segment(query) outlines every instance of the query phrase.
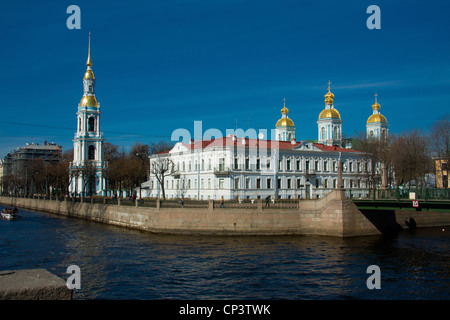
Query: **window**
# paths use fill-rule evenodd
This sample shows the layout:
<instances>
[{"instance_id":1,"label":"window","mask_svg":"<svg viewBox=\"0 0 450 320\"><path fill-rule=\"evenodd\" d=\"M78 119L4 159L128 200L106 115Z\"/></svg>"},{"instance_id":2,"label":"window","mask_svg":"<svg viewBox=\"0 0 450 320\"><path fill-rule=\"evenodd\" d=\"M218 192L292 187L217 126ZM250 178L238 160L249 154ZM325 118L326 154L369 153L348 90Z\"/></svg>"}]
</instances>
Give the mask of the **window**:
<instances>
[{"instance_id":1,"label":"window","mask_svg":"<svg viewBox=\"0 0 450 320\"><path fill-rule=\"evenodd\" d=\"M278 178L277 183L277 188L280 189L281 189L281 178Z\"/></svg>"},{"instance_id":2,"label":"window","mask_svg":"<svg viewBox=\"0 0 450 320\"><path fill-rule=\"evenodd\" d=\"M298 158L296 161L296 170L299 171L300 171L301 166L301 162Z\"/></svg>"},{"instance_id":3,"label":"window","mask_svg":"<svg viewBox=\"0 0 450 320\"><path fill-rule=\"evenodd\" d=\"M266 180L267 184L267 189L271 189L271 178L267 178L267 182Z\"/></svg>"},{"instance_id":4,"label":"window","mask_svg":"<svg viewBox=\"0 0 450 320\"><path fill-rule=\"evenodd\" d=\"M290 189L291 187L291 179L287 179L287 188Z\"/></svg>"},{"instance_id":5,"label":"window","mask_svg":"<svg viewBox=\"0 0 450 320\"><path fill-rule=\"evenodd\" d=\"M287 159L286 162L286 170L291 170L291 163L290 159Z\"/></svg>"},{"instance_id":6,"label":"window","mask_svg":"<svg viewBox=\"0 0 450 320\"><path fill-rule=\"evenodd\" d=\"M238 157L235 157L234 160L234 169L237 170L239 169L238 162Z\"/></svg>"},{"instance_id":7,"label":"window","mask_svg":"<svg viewBox=\"0 0 450 320\"><path fill-rule=\"evenodd\" d=\"M235 189L239 189L239 178L235 178L234 181L234 187Z\"/></svg>"},{"instance_id":8,"label":"window","mask_svg":"<svg viewBox=\"0 0 450 320\"><path fill-rule=\"evenodd\" d=\"M318 171L319 169L319 162L317 159L315 162L315 170Z\"/></svg>"},{"instance_id":9,"label":"window","mask_svg":"<svg viewBox=\"0 0 450 320\"><path fill-rule=\"evenodd\" d=\"M202 172L205 168L205 164L203 159L202 158L201 167Z\"/></svg>"},{"instance_id":10,"label":"window","mask_svg":"<svg viewBox=\"0 0 450 320\"><path fill-rule=\"evenodd\" d=\"M95 160L95 147L92 145L90 145L88 149L88 160Z\"/></svg>"},{"instance_id":11,"label":"window","mask_svg":"<svg viewBox=\"0 0 450 320\"><path fill-rule=\"evenodd\" d=\"M211 189L211 179L208 179L208 189Z\"/></svg>"},{"instance_id":12,"label":"window","mask_svg":"<svg viewBox=\"0 0 450 320\"><path fill-rule=\"evenodd\" d=\"M247 156L245 159L245 169L248 170L250 169L249 160L249 159Z\"/></svg>"},{"instance_id":13,"label":"window","mask_svg":"<svg viewBox=\"0 0 450 320\"><path fill-rule=\"evenodd\" d=\"M261 179L259 178L257 178L256 183L256 188L259 189L261 188Z\"/></svg>"},{"instance_id":14,"label":"window","mask_svg":"<svg viewBox=\"0 0 450 320\"><path fill-rule=\"evenodd\" d=\"M324 161L324 169L323 167L324 171L328 171L328 161Z\"/></svg>"},{"instance_id":15,"label":"window","mask_svg":"<svg viewBox=\"0 0 450 320\"><path fill-rule=\"evenodd\" d=\"M266 166L267 164L267 169L270 169L271 164L270 159L267 159Z\"/></svg>"},{"instance_id":16,"label":"window","mask_svg":"<svg viewBox=\"0 0 450 320\"><path fill-rule=\"evenodd\" d=\"M219 189L224 189L224 179L222 178L220 179L219 180Z\"/></svg>"},{"instance_id":17,"label":"window","mask_svg":"<svg viewBox=\"0 0 450 320\"><path fill-rule=\"evenodd\" d=\"M315 187L318 188L319 188L319 179L316 179L315 183Z\"/></svg>"},{"instance_id":18,"label":"window","mask_svg":"<svg viewBox=\"0 0 450 320\"><path fill-rule=\"evenodd\" d=\"M90 117L88 120L88 131L91 132L95 131L95 121L94 117Z\"/></svg>"},{"instance_id":19,"label":"window","mask_svg":"<svg viewBox=\"0 0 450 320\"><path fill-rule=\"evenodd\" d=\"M328 188L328 180L326 179L324 179L324 188Z\"/></svg>"},{"instance_id":20,"label":"window","mask_svg":"<svg viewBox=\"0 0 450 320\"><path fill-rule=\"evenodd\" d=\"M297 180L297 189L300 189L301 187L301 180L299 177Z\"/></svg>"},{"instance_id":21,"label":"window","mask_svg":"<svg viewBox=\"0 0 450 320\"><path fill-rule=\"evenodd\" d=\"M256 170L260 170L261 169L260 164L260 158L257 158L256 161Z\"/></svg>"},{"instance_id":22,"label":"window","mask_svg":"<svg viewBox=\"0 0 450 320\"><path fill-rule=\"evenodd\" d=\"M349 161L349 171L352 172L353 170L353 162L351 161Z\"/></svg>"},{"instance_id":23,"label":"window","mask_svg":"<svg viewBox=\"0 0 450 320\"><path fill-rule=\"evenodd\" d=\"M250 189L250 178L246 178L245 183L245 187L246 189Z\"/></svg>"}]
</instances>

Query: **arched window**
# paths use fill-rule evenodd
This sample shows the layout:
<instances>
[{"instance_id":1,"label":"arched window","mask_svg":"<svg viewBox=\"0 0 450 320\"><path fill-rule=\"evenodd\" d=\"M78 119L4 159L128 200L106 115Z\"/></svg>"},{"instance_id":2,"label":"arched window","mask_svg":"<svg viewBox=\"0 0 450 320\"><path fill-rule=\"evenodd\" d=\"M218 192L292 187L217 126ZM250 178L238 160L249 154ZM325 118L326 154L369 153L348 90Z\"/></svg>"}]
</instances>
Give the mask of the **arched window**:
<instances>
[{"instance_id":1,"label":"arched window","mask_svg":"<svg viewBox=\"0 0 450 320\"><path fill-rule=\"evenodd\" d=\"M92 145L90 145L88 149L88 160L95 160L95 147Z\"/></svg>"},{"instance_id":2,"label":"arched window","mask_svg":"<svg viewBox=\"0 0 450 320\"><path fill-rule=\"evenodd\" d=\"M91 132L95 131L95 121L94 117L90 117L88 121L88 131Z\"/></svg>"},{"instance_id":3,"label":"arched window","mask_svg":"<svg viewBox=\"0 0 450 320\"><path fill-rule=\"evenodd\" d=\"M339 139L338 134L337 127L334 127L334 131L333 136L334 139Z\"/></svg>"},{"instance_id":4,"label":"arched window","mask_svg":"<svg viewBox=\"0 0 450 320\"><path fill-rule=\"evenodd\" d=\"M78 124L78 131L81 131L81 118L77 118L79 119Z\"/></svg>"},{"instance_id":5,"label":"arched window","mask_svg":"<svg viewBox=\"0 0 450 320\"><path fill-rule=\"evenodd\" d=\"M326 139L325 134L325 127L322 127L321 130L321 140L325 140Z\"/></svg>"}]
</instances>

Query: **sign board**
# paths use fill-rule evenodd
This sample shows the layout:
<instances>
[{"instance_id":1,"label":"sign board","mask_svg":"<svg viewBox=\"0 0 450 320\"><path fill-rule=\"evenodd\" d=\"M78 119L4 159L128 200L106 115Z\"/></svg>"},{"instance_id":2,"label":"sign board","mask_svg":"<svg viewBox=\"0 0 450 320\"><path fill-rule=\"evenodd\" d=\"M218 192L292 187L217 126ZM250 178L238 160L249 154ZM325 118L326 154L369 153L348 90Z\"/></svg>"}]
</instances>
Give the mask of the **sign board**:
<instances>
[{"instance_id":1,"label":"sign board","mask_svg":"<svg viewBox=\"0 0 450 320\"><path fill-rule=\"evenodd\" d=\"M415 192L410 192L409 195L409 199L415 199L416 197L416 196Z\"/></svg>"},{"instance_id":2,"label":"sign board","mask_svg":"<svg viewBox=\"0 0 450 320\"><path fill-rule=\"evenodd\" d=\"M416 208L420 207L419 206L419 201L417 200L413 200L412 202L412 206Z\"/></svg>"}]
</instances>

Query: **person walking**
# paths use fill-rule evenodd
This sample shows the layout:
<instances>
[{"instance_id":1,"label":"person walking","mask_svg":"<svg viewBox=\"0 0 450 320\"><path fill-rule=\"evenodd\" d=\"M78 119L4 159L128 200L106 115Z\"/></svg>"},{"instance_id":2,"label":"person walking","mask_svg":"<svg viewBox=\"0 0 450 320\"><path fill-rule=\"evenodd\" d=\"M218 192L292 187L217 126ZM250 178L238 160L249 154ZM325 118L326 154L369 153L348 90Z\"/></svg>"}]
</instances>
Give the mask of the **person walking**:
<instances>
[{"instance_id":1,"label":"person walking","mask_svg":"<svg viewBox=\"0 0 450 320\"><path fill-rule=\"evenodd\" d=\"M269 207L270 197L270 195L268 195L265 199L265 206L268 207Z\"/></svg>"},{"instance_id":2,"label":"person walking","mask_svg":"<svg viewBox=\"0 0 450 320\"><path fill-rule=\"evenodd\" d=\"M225 208L223 195L221 198L220 204L220 208Z\"/></svg>"}]
</instances>

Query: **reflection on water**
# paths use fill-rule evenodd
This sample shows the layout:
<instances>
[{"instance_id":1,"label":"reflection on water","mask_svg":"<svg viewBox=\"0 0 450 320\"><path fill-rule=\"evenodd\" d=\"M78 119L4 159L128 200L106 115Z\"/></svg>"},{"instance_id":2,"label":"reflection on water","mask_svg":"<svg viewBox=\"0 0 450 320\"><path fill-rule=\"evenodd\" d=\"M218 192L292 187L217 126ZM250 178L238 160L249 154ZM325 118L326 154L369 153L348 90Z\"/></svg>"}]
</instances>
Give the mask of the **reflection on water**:
<instances>
[{"instance_id":1,"label":"reflection on water","mask_svg":"<svg viewBox=\"0 0 450 320\"><path fill-rule=\"evenodd\" d=\"M0 221L0 238L1 270L12 269L44 268L65 279L70 275L65 273L68 266L74 264L81 268L81 289L74 292L75 299L291 299L449 299L449 231L443 231L439 228L419 229L413 234L405 231L395 238L376 236L344 239L317 236L261 237L222 237L158 235L41 213L21 211L23 218L18 221ZM368 266L374 264L381 268L381 290L368 290L366 284Z\"/></svg>"}]
</instances>

